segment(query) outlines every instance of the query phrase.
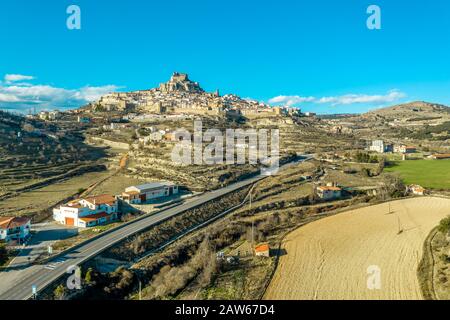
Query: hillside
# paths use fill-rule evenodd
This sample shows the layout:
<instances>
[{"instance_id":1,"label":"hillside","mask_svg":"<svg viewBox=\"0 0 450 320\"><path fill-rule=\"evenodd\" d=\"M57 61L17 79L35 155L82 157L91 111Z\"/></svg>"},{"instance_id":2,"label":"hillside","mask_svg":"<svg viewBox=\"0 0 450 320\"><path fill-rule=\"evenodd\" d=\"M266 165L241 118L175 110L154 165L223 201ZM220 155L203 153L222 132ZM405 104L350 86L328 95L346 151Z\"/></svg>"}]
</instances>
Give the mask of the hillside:
<instances>
[{"instance_id":1,"label":"hillside","mask_svg":"<svg viewBox=\"0 0 450 320\"><path fill-rule=\"evenodd\" d=\"M361 116L369 118L377 117L392 120L396 119L400 121L409 120L418 120L423 119L423 120L441 117L446 118L450 118L450 108L444 105L439 104L420 101L415 102L407 103L371 111Z\"/></svg>"},{"instance_id":2,"label":"hillside","mask_svg":"<svg viewBox=\"0 0 450 320\"><path fill-rule=\"evenodd\" d=\"M115 112L128 114L131 113L157 114L162 115L184 114L205 116L222 117L229 116L233 118L239 117L242 115L250 118L262 116L276 116L281 113L296 112L295 108L272 107L268 104L260 101L244 99L232 94L221 96L218 89L214 92L207 92L201 88L200 84L189 79L188 74L175 72L167 82L161 83L159 87L150 89L128 92L117 92L108 94L103 96L98 100L80 109L81 111L95 113L106 113Z\"/></svg>"},{"instance_id":3,"label":"hillside","mask_svg":"<svg viewBox=\"0 0 450 320\"><path fill-rule=\"evenodd\" d=\"M104 153L102 149L90 147L83 143L83 134L70 124L64 127L59 124L30 119L0 111L0 198L7 194L20 192L45 185L51 180L63 179L70 175L99 169L97 161L103 157Z\"/></svg>"}]
</instances>

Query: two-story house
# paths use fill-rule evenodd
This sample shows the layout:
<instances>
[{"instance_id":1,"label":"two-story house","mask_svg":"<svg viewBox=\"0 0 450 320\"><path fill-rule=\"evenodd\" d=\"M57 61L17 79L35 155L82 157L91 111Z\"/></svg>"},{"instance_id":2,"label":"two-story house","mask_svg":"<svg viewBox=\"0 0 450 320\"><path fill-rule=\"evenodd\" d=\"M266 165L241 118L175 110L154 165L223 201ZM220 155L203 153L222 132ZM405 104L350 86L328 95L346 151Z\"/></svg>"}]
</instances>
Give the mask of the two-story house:
<instances>
[{"instance_id":1,"label":"two-story house","mask_svg":"<svg viewBox=\"0 0 450 320\"><path fill-rule=\"evenodd\" d=\"M118 201L114 196L108 195L98 195L100 196L95 196L74 200L53 210L53 217L55 221L65 225L83 228L91 227L107 223L116 220L118 217Z\"/></svg>"},{"instance_id":2,"label":"two-story house","mask_svg":"<svg viewBox=\"0 0 450 320\"><path fill-rule=\"evenodd\" d=\"M0 240L7 241L5 242L16 241L22 243L28 239L30 235L31 225L31 219L26 217L0 217Z\"/></svg>"}]
</instances>

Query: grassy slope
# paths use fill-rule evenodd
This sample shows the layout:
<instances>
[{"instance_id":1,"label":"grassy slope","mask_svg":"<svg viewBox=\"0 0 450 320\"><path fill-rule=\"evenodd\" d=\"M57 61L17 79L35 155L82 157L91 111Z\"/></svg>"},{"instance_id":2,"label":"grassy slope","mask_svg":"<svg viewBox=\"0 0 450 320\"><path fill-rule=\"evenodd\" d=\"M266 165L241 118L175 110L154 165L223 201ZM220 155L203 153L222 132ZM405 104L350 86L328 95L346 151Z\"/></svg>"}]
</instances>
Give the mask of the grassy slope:
<instances>
[{"instance_id":1,"label":"grassy slope","mask_svg":"<svg viewBox=\"0 0 450 320\"><path fill-rule=\"evenodd\" d=\"M426 188L435 189L450 189L450 160L441 160L437 161L429 160L415 160L411 161L402 161L396 162L385 170L389 172L398 172L406 184L419 184Z\"/></svg>"}]
</instances>

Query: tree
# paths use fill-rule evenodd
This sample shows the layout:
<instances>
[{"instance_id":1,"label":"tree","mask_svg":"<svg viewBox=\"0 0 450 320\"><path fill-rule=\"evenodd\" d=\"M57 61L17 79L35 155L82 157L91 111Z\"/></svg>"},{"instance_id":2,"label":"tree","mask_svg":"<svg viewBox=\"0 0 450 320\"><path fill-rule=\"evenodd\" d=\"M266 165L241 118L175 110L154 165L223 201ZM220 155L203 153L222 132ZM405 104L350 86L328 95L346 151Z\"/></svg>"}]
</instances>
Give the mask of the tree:
<instances>
[{"instance_id":1,"label":"tree","mask_svg":"<svg viewBox=\"0 0 450 320\"><path fill-rule=\"evenodd\" d=\"M378 166L376 171L376 175L379 176L383 171L386 165L386 158L384 157L380 157L378 161Z\"/></svg>"},{"instance_id":2,"label":"tree","mask_svg":"<svg viewBox=\"0 0 450 320\"><path fill-rule=\"evenodd\" d=\"M362 171L362 174L366 177L371 177L371 170L368 168L362 168L361 173Z\"/></svg>"},{"instance_id":3,"label":"tree","mask_svg":"<svg viewBox=\"0 0 450 320\"><path fill-rule=\"evenodd\" d=\"M383 181L379 191L378 197L382 200L388 200L392 198L396 198L400 197L405 196L406 192L406 187L401 180L398 175L385 175L387 176L383 177Z\"/></svg>"},{"instance_id":4,"label":"tree","mask_svg":"<svg viewBox=\"0 0 450 320\"><path fill-rule=\"evenodd\" d=\"M438 230L443 233L446 233L450 231L450 216L441 220L439 226L438 225Z\"/></svg>"},{"instance_id":5,"label":"tree","mask_svg":"<svg viewBox=\"0 0 450 320\"><path fill-rule=\"evenodd\" d=\"M89 268L86 273L85 277L85 281L88 285L92 283L92 277L93 269L91 268Z\"/></svg>"}]
</instances>

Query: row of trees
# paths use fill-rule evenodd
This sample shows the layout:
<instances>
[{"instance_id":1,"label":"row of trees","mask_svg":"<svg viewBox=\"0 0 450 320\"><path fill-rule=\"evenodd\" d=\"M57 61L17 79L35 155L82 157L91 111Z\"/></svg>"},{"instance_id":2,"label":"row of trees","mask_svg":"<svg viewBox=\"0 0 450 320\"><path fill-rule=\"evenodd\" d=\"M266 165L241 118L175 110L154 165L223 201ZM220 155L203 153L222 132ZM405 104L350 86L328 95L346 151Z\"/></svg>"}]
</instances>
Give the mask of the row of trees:
<instances>
[{"instance_id":1,"label":"row of trees","mask_svg":"<svg viewBox=\"0 0 450 320\"><path fill-rule=\"evenodd\" d=\"M378 157L375 155L370 155L369 153L363 152L357 152L354 157L355 161L361 163L378 163L379 161Z\"/></svg>"}]
</instances>

